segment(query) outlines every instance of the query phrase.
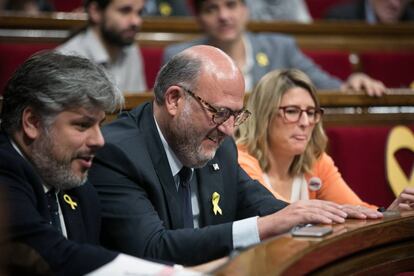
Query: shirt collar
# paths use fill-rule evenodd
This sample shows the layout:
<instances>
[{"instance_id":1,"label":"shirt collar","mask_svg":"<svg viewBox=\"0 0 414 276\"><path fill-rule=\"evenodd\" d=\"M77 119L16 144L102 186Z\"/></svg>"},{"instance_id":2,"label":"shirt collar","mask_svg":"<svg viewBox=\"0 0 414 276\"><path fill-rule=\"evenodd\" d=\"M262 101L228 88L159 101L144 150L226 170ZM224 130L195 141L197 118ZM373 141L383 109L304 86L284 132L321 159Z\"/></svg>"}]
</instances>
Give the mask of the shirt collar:
<instances>
[{"instance_id":1,"label":"shirt collar","mask_svg":"<svg viewBox=\"0 0 414 276\"><path fill-rule=\"evenodd\" d=\"M173 176L175 177L179 172L183 166L183 165L171 148L168 144L160 129L156 119L154 115L154 119L157 129L157 130L162 142L162 144L166 153L167 157L172 173Z\"/></svg>"},{"instance_id":2,"label":"shirt collar","mask_svg":"<svg viewBox=\"0 0 414 276\"><path fill-rule=\"evenodd\" d=\"M29 161L24 154L23 154L18 146L10 136L9 139L13 148L18 152L18 154L22 156L25 160L29 162ZM45 193L46 193L52 188L47 187L43 182L43 181L42 179L42 184L44 192Z\"/></svg>"}]
</instances>

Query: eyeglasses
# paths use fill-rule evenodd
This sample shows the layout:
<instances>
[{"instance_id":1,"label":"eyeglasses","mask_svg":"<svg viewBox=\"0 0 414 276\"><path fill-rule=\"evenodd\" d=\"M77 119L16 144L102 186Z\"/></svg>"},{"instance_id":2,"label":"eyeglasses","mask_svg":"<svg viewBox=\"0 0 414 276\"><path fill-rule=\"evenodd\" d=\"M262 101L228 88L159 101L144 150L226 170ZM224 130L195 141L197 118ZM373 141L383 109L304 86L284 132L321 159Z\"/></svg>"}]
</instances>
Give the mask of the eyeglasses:
<instances>
[{"instance_id":1,"label":"eyeglasses","mask_svg":"<svg viewBox=\"0 0 414 276\"><path fill-rule=\"evenodd\" d=\"M234 126L238 126L242 124L251 114L247 109L243 109L238 111L233 111L227 108L221 107L215 107L210 104L204 100L200 97L196 95L190 90L178 85L180 87L186 92L199 102L204 108L212 114L212 120L215 124L220 125L227 121L231 116L234 116Z\"/></svg>"},{"instance_id":2,"label":"eyeglasses","mask_svg":"<svg viewBox=\"0 0 414 276\"><path fill-rule=\"evenodd\" d=\"M286 121L292 123L298 122L300 119L303 113L305 112L308 118L310 124L315 124L319 122L324 112L324 110L320 108L312 108L302 109L297 106L284 106L278 108L283 111L283 116Z\"/></svg>"}]
</instances>

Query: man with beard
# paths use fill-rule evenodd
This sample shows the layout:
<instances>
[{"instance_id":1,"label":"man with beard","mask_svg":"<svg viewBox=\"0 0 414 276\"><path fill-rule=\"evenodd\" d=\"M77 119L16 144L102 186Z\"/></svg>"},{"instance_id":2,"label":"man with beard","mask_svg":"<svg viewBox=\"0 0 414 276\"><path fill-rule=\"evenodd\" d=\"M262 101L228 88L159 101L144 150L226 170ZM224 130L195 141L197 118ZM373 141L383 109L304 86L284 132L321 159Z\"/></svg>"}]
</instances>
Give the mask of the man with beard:
<instances>
[{"instance_id":1,"label":"man with beard","mask_svg":"<svg viewBox=\"0 0 414 276\"><path fill-rule=\"evenodd\" d=\"M135 37L142 23L141 13L145 4L145 0L87 0L85 6L89 19L89 26L62 45L57 48L59 52L81 55L90 59L97 63L102 65L109 71L118 87L122 91L130 93L137 93L146 91L147 87L145 79L145 73L141 54L139 48L135 42Z\"/></svg>"},{"instance_id":2,"label":"man with beard","mask_svg":"<svg viewBox=\"0 0 414 276\"><path fill-rule=\"evenodd\" d=\"M144 103L131 111L120 115L118 119L102 129L107 144L98 152L90 174L91 181L97 189L102 205L102 241L105 246L136 256L166 260L185 265L194 265L227 255L235 248L248 246L275 235L286 232L299 223L343 223L346 215L337 204L321 201L302 201L289 205L276 199L259 183L251 179L238 165L236 147L232 138L234 127L242 123L249 116L249 112L243 108L244 88L243 76L231 58L219 49L209 46L196 46L186 50L172 58L159 72L154 89L155 99L153 103Z\"/></svg>"},{"instance_id":3,"label":"man with beard","mask_svg":"<svg viewBox=\"0 0 414 276\"><path fill-rule=\"evenodd\" d=\"M6 86L1 114L0 149L0 204L4 210L8 210L7 221L0 224L0 232L7 233L8 237L4 241L0 236L0 251L4 251L3 246L7 245L7 265L10 275L83 275L90 272L96 275L125 275L129 273L158 273L171 268L114 252L98 246L100 226L99 201L95 190L87 181L87 174L97 150L103 146L104 142L99 124L105 119L105 112L113 111L123 103L122 93L114 87L104 71L87 59L47 52L32 57L19 68Z\"/></svg>"}]
</instances>

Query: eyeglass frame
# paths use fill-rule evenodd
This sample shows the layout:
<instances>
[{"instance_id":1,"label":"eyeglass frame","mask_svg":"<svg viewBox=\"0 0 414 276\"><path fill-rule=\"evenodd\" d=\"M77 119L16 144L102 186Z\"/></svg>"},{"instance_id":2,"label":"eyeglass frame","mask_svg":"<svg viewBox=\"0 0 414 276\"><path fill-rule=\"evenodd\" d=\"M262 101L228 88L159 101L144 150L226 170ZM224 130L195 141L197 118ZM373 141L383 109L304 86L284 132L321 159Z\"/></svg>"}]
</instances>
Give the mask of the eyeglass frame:
<instances>
[{"instance_id":1,"label":"eyeglass frame","mask_svg":"<svg viewBox=\"0 0 414 276\"><path fill-rule=\"evenodd\" d=\"M178 86L199 102L204 108L212 114L212 120L214 124L219 125L220 125L224 123L232 116L234 117L234 126L238 126L240 125L248 119L251 114L252 113L248 110L244 108L238 111L234 111L228 108L222 107L215 107L197 95L189 89L186 88L180 85L176 85ZM227 111L229 115L222 118L226 118L224 120L220 122L216 122L215 120L218 113L223 110ZM242 118L243 114L246 117L241 120L237 118Z\"/></svg>"},{"instance_id":2,"label":"eyeglass frame","mask_svg":"<svg viewBox=\"0 0 414 276\"><path fill-rule=\"evenodd\" d=\"M323 108L311 107L313 108L302 109L298 106L293 105L289 105L287 106L281 106L280 105L279 110L282 110L283 117L285 121L291 123L295 123L299 122L304 112L307 116L310 124L316 124L320 122L324 114L324 110ZM299 115L297 120L293 121L287 119L286 114L286 109L288 108L295 108L299 110L300 110ZM311 122L311 120L309 120L309 116L307 112L310 110L314 110L315 112L315 116L318 115L319 115L318 120Z\"/></svg>"}]
</instances>

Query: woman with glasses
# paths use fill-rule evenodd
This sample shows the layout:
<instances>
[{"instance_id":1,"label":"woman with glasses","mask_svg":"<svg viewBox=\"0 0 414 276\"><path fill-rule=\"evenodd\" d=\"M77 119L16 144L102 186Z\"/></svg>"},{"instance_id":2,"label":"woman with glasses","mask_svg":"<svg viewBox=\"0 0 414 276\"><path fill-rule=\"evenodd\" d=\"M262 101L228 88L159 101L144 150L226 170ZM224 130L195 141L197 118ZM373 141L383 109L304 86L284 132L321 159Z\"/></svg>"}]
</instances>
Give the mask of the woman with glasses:
<instances>
[{"instance_id":1,"label":"woman with glasses","mask_svg":"<svg viewBox=\"0 0 414 276\"><path fill-rule=\"evenodd\" d=\"M252 178L257 180L272 192L279 199L291 202L303 199L321 199L343 204L350 216L359 218L372 217L370 211L377 207L362 201L345 182L341 176L331 157L325 153L327 138L322 127L321 120L323 113L316 95L316 90L309 77L297 69L273 71L265 75L260 81L249 98L247 108L252 114L250 118L236 130L236 139L239 151L239 162L241 166ZM389 208L393 209L398 208L403 199L403 193ZM408 201L408 205L402 206L412 210L412 201ZM408 197L413 197L414 190L409 193Z\"/></svg>"}]
</instances>

